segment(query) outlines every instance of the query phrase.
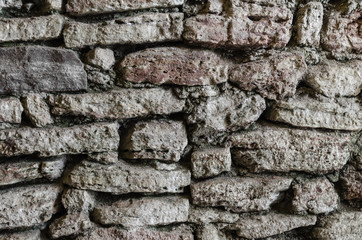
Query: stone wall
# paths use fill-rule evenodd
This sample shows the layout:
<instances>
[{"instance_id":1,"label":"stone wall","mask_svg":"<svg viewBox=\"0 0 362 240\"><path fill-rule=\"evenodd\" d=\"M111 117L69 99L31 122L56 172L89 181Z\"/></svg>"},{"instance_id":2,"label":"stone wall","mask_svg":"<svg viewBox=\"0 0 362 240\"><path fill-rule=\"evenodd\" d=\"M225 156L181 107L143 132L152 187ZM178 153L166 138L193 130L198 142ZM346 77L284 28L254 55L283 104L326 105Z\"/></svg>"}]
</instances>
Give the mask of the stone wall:
<instances>
[{"instance_id":1,"label":"stone wall","mask_svg":"<svg viewBox=\"0 0 362 240\"><path fill-rule=\"evenodd\" d=\"M70 239L99 240L234 240L256 239L273 240L359 240L362 235L362 14L361 0L67 0L0 0L0 240Z\"/></svg>"}]
</instances>

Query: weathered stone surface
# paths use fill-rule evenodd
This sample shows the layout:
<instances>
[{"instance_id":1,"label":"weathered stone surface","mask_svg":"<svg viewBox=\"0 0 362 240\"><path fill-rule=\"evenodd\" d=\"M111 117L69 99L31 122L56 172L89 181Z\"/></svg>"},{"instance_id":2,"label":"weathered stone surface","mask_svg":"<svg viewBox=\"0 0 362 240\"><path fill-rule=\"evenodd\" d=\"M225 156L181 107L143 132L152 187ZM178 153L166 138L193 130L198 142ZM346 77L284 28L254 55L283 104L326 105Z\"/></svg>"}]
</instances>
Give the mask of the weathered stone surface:
<instances>
[{"instance_id":1,"label":"weathered stone surface","mask_svg":"<svg viewBox=\"0 0 362 240\"><path fill-rule=\"evenodd\" d=\"M341 175L340 179L340 183L343 189L342 194L343 199L350 200L362 200L362 172L361 170L357 170L354 166L349 166L345 169L344 169Z\"/></svg>"},{"instance_id":2,"label":"weathered stone surface","mask_svg":"<svg viewBox=\"0 0 362 240\"><path fill-rule=\"evenodd\" d=\"M190 208L189 222L200 224L203 223L203 224L214 223L231 223L235 222L239 219L239 215L228 211L222 210L216 208L212 208L194 207L194 206Z\"/></svg>"},{"instance_id":3,"label":"weathered stone surface","mask_svg":"<svg viewBox=\"0 0 362 240\"><path fill-rule=\"evenodd\" d=\"M204 206L223 206L231 209L232 211L237 212L260 211L269 209L271 204L278 200L281 195L281 191L284 191L288 189L293 179L273 176L274 177L248 177L220 178L212 179L201 182L195 183L191 185L191 193L193 204Z\"/></svg>"},{"instance_id":4,"label":"weathered stone surface","mask_svg":"<svg viewBox=\"0 0 362 240\"><path fill-rule=\"evenodd\" d=\"M362 86L362 61L356 60L349 61L345 63L331 60L325 60L317 65L313 66L309 66L309 69L306 83L315 90L320 93L328 97L357 96L361 92Z\"/></svg>"},{"instance_id":5,"label":"weathered stone surface","mask_svg":"<svg viewBox=\"0 0 362 240\"><path fill-rule=\"evenodd\" d=\"M220 233L216 227L215 225L210 224L206 224L201 226L196 229L196 235L198 240L218 240L223 239L219 237Z\"/></svg>"},{"instance_id":6,"label":"weathered stone surface","mask_svg":"<svg viewBox=\"0 0 362 240\"><path fill-rule=\"evenodd\" d=\"M50 114L50 110L48 105L47 104L43 99L43 95L34 93L32 94L28 94L23 100L25 111L30 120L34 126L39 127L43 127L45 126L53 123L53 120Z\"/></svg>"},{"instance_id":7,"label":"weathered stone surface","mask_svg":"<svg viewBox=\"0 0 362 240\"><path fill-rule=\"evenodd\" d=\"M31 227L43 224L44 223L51 219L52 215L57 212L58 208L57 199L61 191L61 186L53 184L49 184L47 185L36 185L29 187L22 187L5 190L0 191L0 229L9 229Z\"/></svg>"},{"instance_id":8,"label":"weathered stone surface","mask_svg":"<svg viewBox=\"0 0 362 240\"><path fill-rule=\"evenodd\" d=\"M198 178L202 178L215 176L223 172L231 170L231 162L232 164L230 149L228 148L214 148L210 149L206 149L194 151L191 156L191 163L192 173L193 177Z\"/></svg>"},{"instance_id":9,"label":"weathered stone surface","mask_svg":"<svg viewBox=\"0 0 362 240\"><path fill-rule=\"evenodd\" d=\"M67 8L67 12L72 15L98 14L103 13L116 12L120 12L133 10L137 10L151 8L162 7L160 8L168 7L172 7L181 6L184 2L184 0L152 0L148 1L136 0L137 1L131 0L68 0Z\"/></svg>"},{"instance_id":10,"label":"weathered stone surface","mask_svg":"<svg viewBox=\"0 0 362 240\"><path fill-rule=\"evenodd\" d=\"M335 210L338 206L339 198L337 193L332 184L325 178L317 178L310 180L306 180L306 182L297 184L293 186L294 196L292 202L292 206L294 211L299 212L304 212L306 211L310 213L315 214L327 213Z\"/></svg>"},{"instance_id":11,"label":"weathered stone surface","mask_svg":"<svg viewBox=\"0 0 362 240\"><path fill-rule=\"evenodd\" d=\"M362 212L342 212L340 213L336 213L328 216L322 219L316 228L314 228L313 235L319 240L328 240L332 239L345 240L354 240L359 239L362 234Z\"/></svg>"},{"instance_id":12,"label":"weathered stone surface","mask_svg":"<svg viewBox=\"0 0 362 240\"><path fill-rule=\"evenodd\" d=\"M95 203L95 197L93 193L89 191L76 189L68 188L63 192L62 199L62 203L65 209L67 209L67 212L87 212L94 207Z\"/></svg>"},{"instance_id":13,"label":"weathered stone surface","mask_svg":"<svg viewBox=\"0 0 362 240\"><path fill-rule=\"evenodd\" d=\"M97 123L87 125L77 126L66 128L55 127L44 129L23 128L4 130L0 130L0 156L14 156L32 154L36 153L40 156L53 156L67 154L76 154L98 152L102 152L112 150L117 150L119 145L118 124L116 123Z\"/></svg>"},{"instance_id":14,"label":"weathered stone surface","mask_svg":"<svg viewBox=\"0 0 362 240\"><path fill-rule=\"evenodd\" d=\"M87 78L81 62L74 52L69 50L59 49L47 47L33 46L27 46L25 47L16 47L0 48L0 94L9 93L7 94L30 92L44 92L67 91L74 91L85 90L87 87ZM45 26L44 22L40 23Z\"/></svg>"},{"instance_id":15,"label":"weathered stone surface","mask_svg":"<svg viewBox=\"0 0 362 240\"><path fill-rule=\"evenodd\" d=\"M231 145L236 149L232 151L233 159L236 163L248 168L251 172L263 172L267 171L276 172L302 171L310 173L326 173L341 169L350 158L350 150L351 134L342 134L326 133L310 130L294 129L264 124L259 126L254 130L232 135L229 139Z\"/></svg>"},{"instance_id":16,"label":"weathered stone surface","mask_svg":"<svg viewBox=\"0 0 362 240\"><path fill-rule=\"evenodd\" d=\"M249 217L243 218L239 218L241 219L232 226L237 230L237 235L245 238L250 239L263 238L279 234L297 228L309 226L315 224L317 220L317 216L301 216L284 214L276 213L270 213L266 215L257 215Z\"/></svg>"},{"instance_id":17,"label":"weathered stone surface","mask_svg":"<svg viewBox=\"0 0 362 240\"><path fill-rule=\"evenodd\" d=\"M61 11L63 7L63 0L42 0L43 5L42 7L42 11L44 12L57 11Z\"/></svg>"},{"instance_id":18,"label":"weathered stone surface","mask_svg":"<svg viewBox=\"0 0 362 240\"><path fill-rule=\"evenodd\" d=\"M114 64L115 63L115 59L113 51L110 49L98 48L96 48L87 53L86 58L87 63L97 67L101 68L105 70L109 70Z\"/></svg>"},{"instance_id":19,"label":"weathered stone surface","mask_svg":"<svg viewBox=\"0 0 362 240\"><path fill-rule=\"evenodd\" d=\"M18 9L20 9L21 8L23 4L22 5L22 0L2 0L4 1L0 1L0 12L2 12L4 10L13 8Z\"/></svg>"},{"instance_id":20,"label":"weathered stone surface","mask_svg":"<svg viewBox=\"0 0 362 240\"><path fill-rule=\"evenodd\" d=\"M185 100L178 99L172 92L172 90L166 90L159 88L151 88L149 89L122 89L109 92L99 93L89 93L72 95L68 94L63 94L56 96L52 102L53 108L52 113L58 115L68 114L69 115L80 115L100 119L104 118L109 119L118 119L138 117L144 117L153 114L169 114L179 112L181 112L185 104Z\"/></svg>"},{"instance_id":21,"label":"weathered stone surface","mask_svg":"<svg viewBox=\"0 0 362 240\"><path fill-rule=\"evenodd\" d=\"M316 128L323 128L341 130L357 131L362 129L362 104L359 98L328 98L305 89L303 90L298 90L297 94L292 98L291 98L273 103L268 110L265 115L267 119L274 121L282 122L290 124L294 126Z\"/></svg>"},{"instance_id":22,"label":"weathered stone surface","mask_svg":"<svg viewBox=\"0 0 362 240\"><path fill-rule=\"evenodd\" d=\"M188 143L186 129L183 123L184 122L171 120L165 121L152 120L147 122L139 122L129 129L121 145L122 155L124 158L137 159L156 159L166 161L179 161L184 150Z\"/></svg>"},{"instance_id":23,"label":"weathered stone surface","mask_svg":"<svg viewBox=\"0 0 362 240\"><path fill-rule=\"evenodd\" d=\"M183 168L170 171L160 171L148 166L141 166L133 165L120 161L119 163L112 165L104 165L96 163L87 162L83 162L75 167L64 179L65 183L71 186L82 189L87 189L104 192L111 192L115 194L121 194L133 192L148 193L163 193L167 192L172 193L183 192L183 187L190 185L191 179L191 175L189 171Z\"/></svg>"},{"instance_id":24,"label":"weathered stone surface","mask_svg":"<svg viewBox=\"0 0 362 240\"><path fill-rule=\"evenodd\" d=\"M117 162L118 160L118 152L114 151L115 152L110 152L96 153L90 154L88 155L88 159L89 161L93 161L105 164L112 164Z\"/></svg>"},{"instance_id":25,"label":"weathered stone surface","mask_svg":"<svg viewBox=\"0 0 362 240\"><path fill-rule=\"evenodd\" d=\"M160 47L158 48L151 48L147 49L127 55L121 63L119 68L122 72L122 79L129 81L138 83L145 82L149 82L157 85L164 84L186 85L190 86L197 85L208 85L226 82L228 77L228 64L220 55L208 50L193 49L173 47Z\"/></svg>"},{"instance_id":26,"label":"weathered stone surface","mask_svg":"<svg viewBox=\"0 0 362 240\"><path fill-rule=\"evenodd\" d=\"M315 47L318 47L320 43L320 33L323 23L323 7L322 3L318 2L309 2L303 6L298 10L297 27L297 33L296 40L299 45Z\"/></svg>"},{"instance_id":27,"label":"weathered stone surface","mask_svg":"<svg viewBox=\"0 0 362 240\"><path fill-rule=\"evenodd\" d=\"M102 224L112 224L121 225L125 227L148 226L166 225L181 222L185 222L188 220L189 210L189 202L187 198L172 196L174 197L152 197L137 199L120 200L108 206L104 206L96 207L93 213L95 221Z\"/></svg>"},{"instance_id":28,"label":"weathered stone surface","mask_svg":"<svg viewBox=\"0 0 362 240\"><path fill-rule=\"evenodd\" d=\"M68 214L58 219L51 223L49 227L49 231L52 238L56 238L68 236L73 235L77 235L83 232L92 228L96 227L96 225L90 221L88 214L89 213L79 212L81 213L76 213Z\"/></svg>"},{"instance_id":29,"label":"weathered stone surface","mask_svg":"<svg viewBox=\"0 0 362 240\"><path fill-rule=\"evenodd\" d=\"M141 44L157 42L174 41L181 40L181 36L183 29L183 13L146 13L138 15L127 17L104 23L88 24L89 23L73 22L69 23L65 28L63 32L65 44L67 48L79 48L87 46L96 45L125 44Z\"/></svg>"},{"instance_id":30,"label":"weathered stone surface","mask_svg":"<svg viewBox=\"0 0 362 240\"><path fill-rule=\"evenodd\" d=\"M41 166L41 172L43 176L44 177L50 180L54 180L61 177L65 168L66 164L66 156L60 156L59 158L58 156L55 160L51 161L47 161L42 163Z\"/></svg>"},{"instance_id":31,"label":"weathered stone surface","mask_svg":"<svg viewBox=\"0 0 362 240\"><path fill-rule=\"evenodd\" d=\"M305 62L303 54L287 53L280 53L267 58L238 65L231 70L230 77L230 81L234 83L243 90L248 91L254 91L266 98L273 100L294 96L298 84L306 73L307 71L307 66Z\"/></svg>"},{"instance_id":32,"label":"weathered stone surface","mask_svg":"<svg viewBox=\"0 0 362 240\"><path fill-rule=\"evenodd\" d=\"M187 122L194 128L192 132L192 141L196 142L199 139L204 139L208 140L213 137L223 133L247 128L249 126L258 119L266 107L265 100L260 95L254 94L248 94L236 88L233 88L228 90L216 97L210 97L193 107L192 112L187 117Z\"/></svg>"},{"instance_id":33,"label":"weathered stone surface","mask_svg":"<svg viewBox=\"0 0 362 240\"><path fill-rule=\"evenodd\" d=\"M21 123L21 117L23 110L23 108L19 99L15 98L4 98L0 99L0 122L7 123Z\"/></svg>"},{"instance_id":34,"label":"weathered stone surface","mask_svg":"<svg viewBox=\"0 0 362 240\"><path fill-rule=\"evenodd\" d=\"M194 240L193 234L188 231L181 231L177 230L169 231L162 231L149 229L137 228L132 229L128 230L118 229L114 227L109 228L98 228L94 230L89 232L83 236L76 238L76 240L116 240L120 239L125 240L152 240L156 239L169 240Z\"/></svg>"},{"instance_id":35,"label":"weathered stone surface","mask_svg":"<svg viewBox=\"0 0 362 240\"><path fill-rule=\"evenodd\" d=\"M27 41L46 40L60 38L64 23L64 18L59 15L49 15L51 16L46 16L27 18L4 18L0 19L0 42L23 41Z\"/></svg>"},{"instance_id":36,"label":"weathered stone surface","mask_svg":"<svg viewBox=\"0 0 362 240\"><path fill-rule=\"evenodd\" d=\"M41 239L41 234L40 230L31 230L27 231L14 233L0 234L0 240L25 240L23 239L30 240L37 240Z\"/></svg>"}]
</instances>

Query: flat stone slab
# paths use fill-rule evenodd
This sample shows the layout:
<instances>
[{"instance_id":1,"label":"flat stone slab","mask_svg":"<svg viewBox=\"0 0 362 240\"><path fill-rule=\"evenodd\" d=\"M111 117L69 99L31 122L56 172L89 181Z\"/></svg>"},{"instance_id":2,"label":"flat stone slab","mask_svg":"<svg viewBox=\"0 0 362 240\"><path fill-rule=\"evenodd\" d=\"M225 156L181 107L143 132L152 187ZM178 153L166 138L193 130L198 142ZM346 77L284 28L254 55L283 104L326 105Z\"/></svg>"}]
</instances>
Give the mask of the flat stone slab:
<instances>
[{"instance_id":1,"label":"flat stone slab","mask_svg":"<svg viewBox=\"0 0 362 240\"><path fill-rule=\"evenodd\" d=\"M5 123L21 123L23 108L21 103L19 99L15 98L1 98L0 101L0 122Z\"/></svg>"},{"instance_id":2,"label":"flat stone slab","mask_svg":"<svg viewBox=\"0 0 362 240\"><path fill-rule=\"evenodd\" d=\"M49 47L33 46L28 46L24 47L16 47L0 48L0 94L21 94L27 92L48 92L71 91L87 90L87 78L86 73L83 68L83 64L78 57L73 51ZM41 24L44 25L43 21Z\"/></svg>"},{"instance_id":3,"label":"flat stone slab","mask_svg":"<svg viewBox=\"0 0 362 240\"><path fill-rule=\"evenodd\" d=\"M22 239L31 240L37 240L41 239L41 234L40 230L28 230L30 231L18 232L14 233L10 233L0 234L0 240L24 240Z\"/></svg>"}]
</instances>

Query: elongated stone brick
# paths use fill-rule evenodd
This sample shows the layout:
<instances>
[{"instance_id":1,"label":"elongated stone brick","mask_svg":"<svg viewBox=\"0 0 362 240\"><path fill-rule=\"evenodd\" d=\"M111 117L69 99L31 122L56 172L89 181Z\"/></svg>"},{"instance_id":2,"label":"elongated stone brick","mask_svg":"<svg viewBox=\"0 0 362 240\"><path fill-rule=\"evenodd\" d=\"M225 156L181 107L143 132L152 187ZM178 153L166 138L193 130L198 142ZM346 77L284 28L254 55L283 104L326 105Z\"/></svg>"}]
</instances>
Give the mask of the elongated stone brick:
<instances>
[{"instance_id":1,"label":"elongated stone brick","mask_svg":"<svg viewBox=\"0 0 362 240\"><path fill-rule=\"evenodd\" d=\"M45 92L68 91L74 91L85 90L87 87L87 80L86 73L83 68L83 65L77 56L73 51L48 47L32 46L18 47L0 48L0 94L20 94L26 92Z\"/></svg>"},{"instance_id":2,"label":"elongated stone brick","mask_svg":"<svg viewBox=\"0 0 362 240\"><path fill-rule=\"evenodd\" d=\"M102 152L117 149L119 144L118 124L114 123L98 123L96 124L92 124L67 128L54 127L45 129L21 128L17 129L1 130L0 133L0 156L14 156L32 154L36 153L40 156L53 156L67 154L76 154L96 152Z\"/></svg>"},{"instance_id":3,"label":"elongated stone brick","mask_svg":"<svg viewBox=\"0 0 362 240\"><path fill-rule=\"evenodd\" d=\"M21 117L23 110L23 108L19 99L15 98L2 98L4 99L0 99L0 122L9 123L21 123Z\"/></svg>"},{"instance_id":4,"label":"elongated stone brick","mask_svg":"<svg viewBox=\"0 0 362 240\"><path fill-rule=\"evenodd\" d=\"M18 232L14 233L10 233L0 234L0 240L24 240L22 239L31 240L37 240L41 239L41 234L40 230L28 230L30 231Z\"/></svg>"}]
</instances>

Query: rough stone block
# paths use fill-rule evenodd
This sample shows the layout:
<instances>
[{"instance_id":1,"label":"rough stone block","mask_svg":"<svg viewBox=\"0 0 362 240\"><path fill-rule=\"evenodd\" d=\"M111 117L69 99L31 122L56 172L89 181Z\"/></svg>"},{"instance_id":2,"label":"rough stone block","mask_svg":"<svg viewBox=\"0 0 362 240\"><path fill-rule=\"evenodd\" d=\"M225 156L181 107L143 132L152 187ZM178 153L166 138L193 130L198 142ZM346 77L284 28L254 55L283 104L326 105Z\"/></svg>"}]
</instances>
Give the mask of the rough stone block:
<instances>
[{"instance_id":1,"label":"rough stone block","mask_svg":"<svg viewBox=\"0 0 362 240\"><path fill-rule=\"evenodd\" d=\"M80 212L81 213L76 213L68 214L60 218L55 220L50 224L49 229L50 234L52 238L57 238L64 237L72 235L77 235L92 228L94 228L97 226L92 222L91 222L89 218L88 213Z\"/></svg>"},{"instance_id":2,"label":"rough stone block","mask_svg":"<svg viewBox=\"0 0 362 240\"><path fill-rule=\"evenodd\" d=\"M63 0L42 0L42 12L59 11L61 11L63 8Z\"/></svg>"},{"instance_id":3,"label":"rough stone block","mask_svg":"<svg viewBox=\"0 0 362 240\"><path fill-rule=\"evenodd\" d=\"M41 172L43 176L44 177L50 180L54 180L61 177L66 166L66 156L62 156L58 157L52 161L47 161L42 163L41 166Z\"/></svg>"},{"instance_id":4,"label":"rough stone block","mask_svg":"<svg viewBox=\"0 0 362 240\"><path fill-rule=\"evenodd\" d=\"M352 166L348 166L347 168L343 170L341 175L340 178L340 184L342 188L342 195L343 199L350 200L362 200L362 172L361 170L357 170L356 168Z\"/></svg>"},{"instance_id":5,"label":"rough stone block","mask_svg":"<svg viewBox=\"0 0 362 240\"><path fill-rule=\"evenodd\" d=\"M5 123L21 123L21 117L23 110L23 108L19 99L15 98L4 98L0 99L0 122Z\"/></svg>"},{"instance_id":6,"label":"rough stone block","mask_svg":"<svg viewBox=\"0 0 362 240\"><path fill-rule=\"evenodd\" d=\"M70 22L65 28L63 32L66 47L71 48L81 48L86 46L99 45L122 44L141 44L158 42L175 41L181 40L181 36L183 29L183 13L145 13L134 16L126 17L104 23L92 23Z\"/></svg>"},{"instance_id":7,"label":"rough stone block","mask_svg":"<svg viewBox=\"0 0 362 240\"><path fill-rule=\"evenodd\" d=\"M0 48L0 94L20 94L26 92L46 92L69 91L74 91L85 90L87 87L87 80L86 73L83 68L83 65L77 56L73 51L48 47L34 46L27 46L25 47L16 47ZM46 26L42 21L42 25Z\"/></svg>"},{"instance_id":8,"label":"rough stone block","mask_svg":"<svg viewBox=\"0 0 362 240\"><path fill-rule=\"evenodd\" d=\"M219 240L224 239L219 236L221 235L220 233L216 226L211 224L206 224L201 226L196 229L196 235L198 240Z\"/></svg>"},{"instance_id":9,"label":"rough stone block","mask_svg":"<svg viewBox=\"0 0 362 240\"><path fill-rule=\"evenodd\" d=\"M118 162L118 152L114 151L112 153L112 151L110 152L96 153L90 154L88 155L88 159L89 161L93 161L105 164L112 164Z\"/></svg>"},{"instance_id":10,"label":"rough stone block","mask_svg":"<svg viewBox=\"0 0 362 240\"><path fill-rule=\"evenodd\" d=\"M11 9L19 9L21 8L23 4L22 5L22 0L4 0L6 1L2 0L4 1L0 1L0 12L4 11L2 10Z\"/></svg>"},{"instance_id":11,"label":"rough stone block","mask_svg":"<svg viewBox=\"0 0 362 240\"><path fill-rule=\"evenodd\" d=\"M14 233L10 233L0 234L0 240L25 240L23 239L30 240L37 240L41 239L41 234L40 230L28 230L30 231L18 232Z\"/></svg>"},{"instance_id":12,"label":"rough stone block","mask_svg":"<svg viewBox=\"0 0 362 240\"><path fill-rule=\"evenodd\" d=\"M113 51L110 49L99 48L95 48L87 53L86 57L86 61L87 63L92 65L103 69L104 70L108 70L114 65L115 61L115 59Z\"/></svg>"},{"instance_id":13,"label":"rough stone block","mask_svg":"<svg viewBox=\"0 0 362 240\"><path fill-rule=\"evenodd\" d=\"M194 206L190 208L189 222L195 223L198 224L219 223L231 223L235 222L239 219L239 215L228 211L222 210L216 208L212 208L196 207Z\"/></svg>"},{"instance_id":14,"label":"rough stone block","mask_svg":"<svg viewBox=\"0 0 362 240\"><path fill-rule=\"evenodd\" d=\"M201 182L191 184L191 193L193 204L203 206L223 206L228 208L235 212L243 212L268 210L271 204L277 201L281 194L281 192L287 190L290 186L293 179L273 176L275 177L251 177L217 178L208 180Z\"/></svg>"},{"instance_id":15,"label":"rough stone block","mask_svg":"<svg viewBox=\"0 0 362 240\"><path fill-rule=\"evenodd\" d=\"M73 212L88 212L88 210L93 209L93 208L95 204L95 197L93 193L89 191L69 188L64 191L62 196L62 200L61 200L64 207L67 211L68 213Z\"/></svg>"},{"instance_id":16,"label":"rough stone block","mask_svg":"<svg viewBox=\"0 0 362 240\"><path fill-rule=\"evenodd\" d=\"M25 111L30 120L34 126L39 127L43 127L47 125L52 124L53 122L52 116L50 115L50 111L49 107L45 101L43 99L44 96L41 94L32 93L34 94L28 94L23 100Z\"/></svg>"}]
</instances>

